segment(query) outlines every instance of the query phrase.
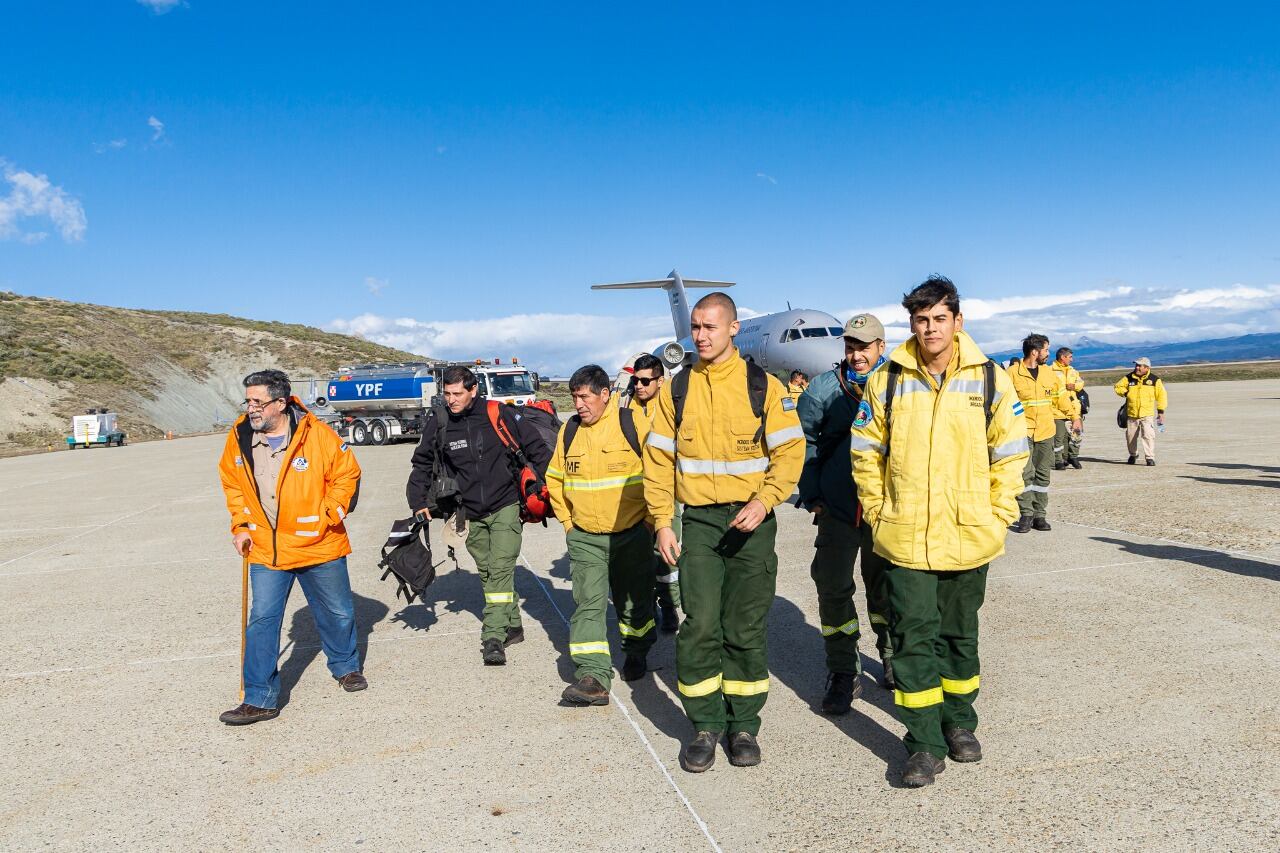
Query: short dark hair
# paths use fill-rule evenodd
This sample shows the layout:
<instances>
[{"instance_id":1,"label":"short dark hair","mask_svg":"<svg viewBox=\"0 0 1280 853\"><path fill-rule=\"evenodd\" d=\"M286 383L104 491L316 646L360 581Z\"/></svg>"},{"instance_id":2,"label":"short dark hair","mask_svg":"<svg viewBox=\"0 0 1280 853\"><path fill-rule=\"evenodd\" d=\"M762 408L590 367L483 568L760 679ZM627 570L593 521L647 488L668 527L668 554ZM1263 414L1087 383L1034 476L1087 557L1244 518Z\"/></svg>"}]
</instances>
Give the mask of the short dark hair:
<instances>
[{"instance_id":1,"label":"short dark hair","mask_svg":"<svg viewBox=\"0 0 1280 853\"><path fill-rule=\"evenodd\" d=\"M715 291L700 298L694 306L693 310L714 306L718 306L723 308L729 312L731 321L736 321L738 317L736 304L733 299L722 291Z\"/></svg>"},{"instance_id":2,"label":"short dark hair","mask_svg":"<svg viewBox=\"0 0 1280 853\"><path fill-rule=\"evenodd\" d=\"M611 387L610 377L600 365L590 364L579 368L570 376L569 385L570 392L574 392L586 387L594 394L599 394Z\"/></svg>"},{"instance_id":3,"label":"short dark hair","mask_svg":"<svg viewBox=\"0 0 1280 853\"><path fill-rule=\"evenodd\" d=\"M246 389L252 386L263 386L267 388L269 394L272 399L281 398L288 400L291 396L291 384L289 378L283 371L272 369L256 371L244 377L243 384Z\"/></svg>"},{"instance_id":4,"label":"short dark hair","mask_svg":"<svg viewBox=\"0 0 1280 853\"><path fill-rule=\"evenodd\" d=\"M1008 366L1012 366L1016 364L1020 359L1016 355L1010 357L1008 362Z\"/></svg>"},{"instance_id":5,"label":"short dark hair","mask_svg":"<svg viewBox=\"0 0 1280 853\"><path fill-rule=\"evenodd\" d=\"M953 282L945 276L934 274L908 293L904 294L902 305L910 316L943 302L953 315L960 315L960 299L958 291Z\"/></svg>"},{"instance_id":6,"label":"short dark hair","mask_svg":"<svg viewBox=\"0 0 1280 853\"><path fill-rule=\"evenodd\" d=\"M808 376L802 370L796 369L791 372L790 376L790 380L794 382L796 379L808 380Z\"/></svg>"},{"instance_id":7,"label":"short dark hair","mask_svg":"<svg viewBox=\"0 0 1280 853\"><path fill-rule=\"evenodd\" d=\"M1022 345L1023 353L1024 357L1030 356L1033 352L1037 352L1046 346L1049 342L1048 336L1036 333L1033 333L1024 338Z\"/></svg>"},{"instance_id":8,"label":"short dark hair","mask_svg":"<svg viewBox=\"0 0 1280 853\"><path fill-rule=\"evenodd\" d=\"M461 383L466 391L474 390L478 383L475 373L470 369L464 366L454 365L445 369L442 375L441 382L442 387Z\"/></svg>"},{"instance_id":9,"label":"short dark hair","mask_svg":"<svg viewBox=\"0 0 1280 853\"><path fill-rule=\"evenodd\" d=\"M646 353L638 357L633 366L633 371L648 370L655 370L655 376L665 376L665 366L661 360L654 355Z\"/></svg>"},{"instance_id":10,"label":"short dark hair","mask_svg":"<svg viewBox=\"0 0 1280 853\"><path fill-rule=\"evenodd\" d=\"M1073 354L1073 350L1071 348L1063 346L1058 349L1055 354L1055 359L1060 359L1065 354Z\"/></svg>"}]
</instances>

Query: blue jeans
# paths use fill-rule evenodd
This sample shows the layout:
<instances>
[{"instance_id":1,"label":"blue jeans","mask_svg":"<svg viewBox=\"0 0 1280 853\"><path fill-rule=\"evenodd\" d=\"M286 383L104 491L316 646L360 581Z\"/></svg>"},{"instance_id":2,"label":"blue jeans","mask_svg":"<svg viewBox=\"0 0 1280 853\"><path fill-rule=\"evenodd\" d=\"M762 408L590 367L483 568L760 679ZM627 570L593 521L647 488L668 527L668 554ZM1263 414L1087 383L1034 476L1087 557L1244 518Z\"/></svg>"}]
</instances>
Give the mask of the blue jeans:
<instances>
[{"instance_id":1,"label":"blue jeans","mask_svg":"<svg viewBox=\"0 0 1280 853\"><path fill-rule=\"evenodd\" d=\"M279 669L280 635L285 609L295 579L299 582L312 612L331 675L338 678L360 669L353 602L345 556L336 560L296 570L275 570L259 564L250 564L250 581L252 589L252 607L247 627L243 671L245 689L243 702L257 707L273 708L277 706L280 689Z\"/></svg>"}]
</instances>

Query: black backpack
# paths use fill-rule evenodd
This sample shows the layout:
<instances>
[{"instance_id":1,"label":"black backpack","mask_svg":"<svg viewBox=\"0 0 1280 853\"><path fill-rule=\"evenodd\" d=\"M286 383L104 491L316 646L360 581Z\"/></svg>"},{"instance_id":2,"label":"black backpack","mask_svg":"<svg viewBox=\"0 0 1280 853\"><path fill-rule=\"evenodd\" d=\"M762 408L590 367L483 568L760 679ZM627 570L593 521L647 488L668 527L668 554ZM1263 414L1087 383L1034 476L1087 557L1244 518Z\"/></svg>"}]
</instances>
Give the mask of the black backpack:
<instances>
[{"instance_id":1,"label":"black backpack","mask_svg":"<svg viewBox=\"0 0 1280 853\"><path fill-rule=\"evenodd\" d=\"M1080 415L1082 416L1089 414L1090 404L1090 400L1088 392L1082 389L1080 391L1076 392L1078 401L1080 404L1081 410Z\"/></svg>"},{"instance_id":2,"label":"black backpack","mask_svg":"<svg viewBox=\"0 0 1280 853\"><path fill-rule=\"evenodd\" d=\"M619 408L620 427L629 445L637 457L642 457L642 451L634 421L634 414L630 408ZM581 424L580 416L574 414L566 423L562 439L563 454L567 456L571 445Z\"/></svg>"},{"instance_id":3,"label":"black backpack","mask_svg":"<svg viewBox=\"0 0 1280 853\"><path fill-rule=\"evenodd\" d=\"M765 427L765 406L768 384L768 374L753 361L746 360L747 389L752 412L760 421L760 426L755 436L755 441L758 445L763 439ZM674 376L671 382L671 393L674 410L674 424L676 431L680 428L688 391L690 368L682 371Z\"/></svg>"},{"instance_id":4,"label":"black backpack","mask_svg":"<svg viewBox=\"0 0 1280 853\"><path fill-rule=\"evenodd\" d=\"M890 419L893 401L896 394L898 379L904 367L898 362L891 361L886 366L888 373L888 379L884 409L885 429L884 454L887 459L889 453L891 434ZM984 383L983 404L986 426L988 430L993 417L993 409L995 390L995 373L996 363L989 359L982 365L984 374Z\"/></svg>"},{"instance_id":5,"label":"black backpack","mask_svg":"<svg viewBox=\"0 0 1280 853\"><path fill-rule=\"evenodd\" d=\"M427 526L413 517L394 521L387 541L382 548L382 557L377 567L385 569L381 579L385 580L390 575L394 575L398 584L396 597L403 595L407 604L412 604L415 598L421 596L429 585L435 580L436 572L433 563Z\"/></svg>"}]
</instances>

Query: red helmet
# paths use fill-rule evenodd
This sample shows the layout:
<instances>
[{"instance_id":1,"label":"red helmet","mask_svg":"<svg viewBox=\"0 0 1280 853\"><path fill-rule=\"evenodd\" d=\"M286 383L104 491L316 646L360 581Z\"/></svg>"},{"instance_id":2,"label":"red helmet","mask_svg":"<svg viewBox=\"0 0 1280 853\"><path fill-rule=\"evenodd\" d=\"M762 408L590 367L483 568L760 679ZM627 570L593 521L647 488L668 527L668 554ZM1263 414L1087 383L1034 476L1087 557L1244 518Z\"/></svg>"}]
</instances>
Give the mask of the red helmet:
<instances>
[{"instance_id":1,"label":"red helmet","mask_svg":"<svg viewBox=\"0 0 1280 853\"><path fill-rule=\"evenodd\" d=\"M554 516L546 484L531 467L526 466L521 470L519 478L519 485L521 496L521 504L525 514L528 519L535 522Z\"/></svg>"}]
</instances>

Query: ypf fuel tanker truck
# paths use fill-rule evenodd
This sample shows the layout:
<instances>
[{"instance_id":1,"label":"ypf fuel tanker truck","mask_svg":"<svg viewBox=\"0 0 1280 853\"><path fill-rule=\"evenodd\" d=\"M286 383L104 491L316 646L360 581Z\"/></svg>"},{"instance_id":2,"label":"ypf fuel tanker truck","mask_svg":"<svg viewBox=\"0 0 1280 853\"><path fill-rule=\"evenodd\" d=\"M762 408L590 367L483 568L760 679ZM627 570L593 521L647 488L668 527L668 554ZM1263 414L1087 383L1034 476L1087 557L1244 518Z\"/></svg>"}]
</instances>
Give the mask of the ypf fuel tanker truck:
<instances>
[{"instance_id":1,"label":"ypf fuel tanker truck","mask_svg":"<svg viewBox=\"0 0 1280 853\"><path fill-rule=\"evenodd\" d=\"M434 400L441 394L443 373L450 366L466 366L477 376L479 396L516 405L524 405L534 400L539 384L537 374L531 373L514 358L506 365L501 360L464 362L413 362L366 364L341 368L328 382L327 397L318 397L315 402L320 407L328 406L339 414L331 424L343 438L354 445L381 445L403 437L416 437Z\"/></svg>"}]
</instances>

